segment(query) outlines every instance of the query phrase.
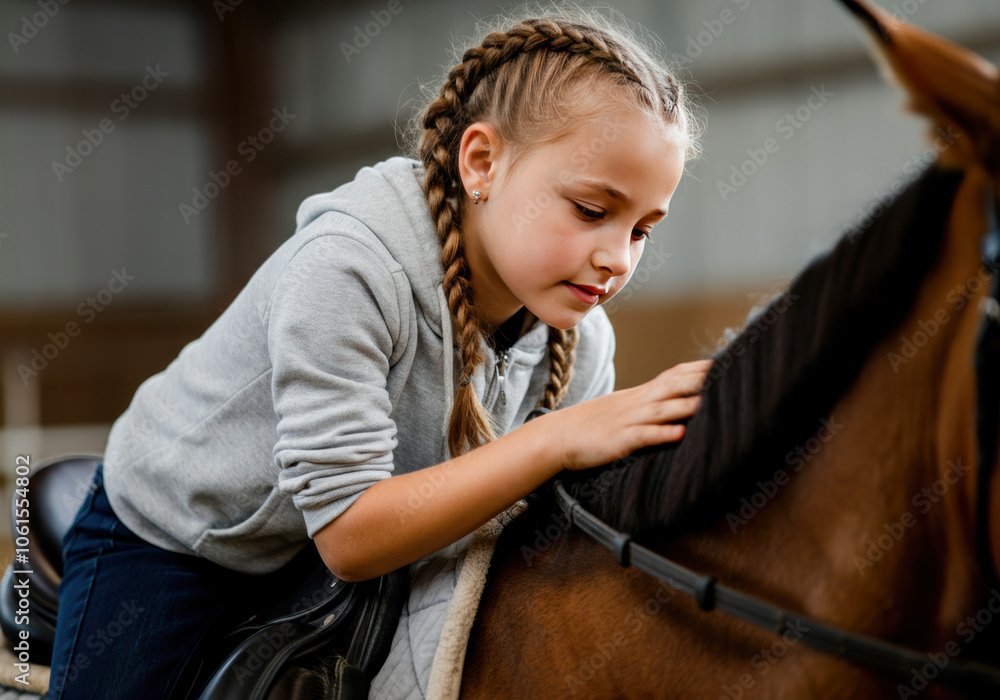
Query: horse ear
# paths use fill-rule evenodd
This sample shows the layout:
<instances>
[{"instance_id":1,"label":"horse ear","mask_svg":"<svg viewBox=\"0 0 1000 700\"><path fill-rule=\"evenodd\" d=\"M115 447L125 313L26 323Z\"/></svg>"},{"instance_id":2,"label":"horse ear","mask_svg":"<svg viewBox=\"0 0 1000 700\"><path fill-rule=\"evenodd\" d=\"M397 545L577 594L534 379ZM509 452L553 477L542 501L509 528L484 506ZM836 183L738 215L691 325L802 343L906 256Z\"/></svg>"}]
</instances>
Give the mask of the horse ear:
<instances>
[{"instance_id":1,"label":"horse ear","mask_svg":"<svg viewBox=\"0 0 1000 700\"><path fill-rule=\"evenodd\" d=\"M930 118L938 128L958 129L965 138L959 153L949 154L953 161L957 155L965 166L971 158L977 159L995 175L1000 169L1000 69L980 56L954 43L912 25L866 0L841 0L861 20L872 35L876 59L888 79L901 85L909 99L908 108Z\"/></svg>"}]
</instances>

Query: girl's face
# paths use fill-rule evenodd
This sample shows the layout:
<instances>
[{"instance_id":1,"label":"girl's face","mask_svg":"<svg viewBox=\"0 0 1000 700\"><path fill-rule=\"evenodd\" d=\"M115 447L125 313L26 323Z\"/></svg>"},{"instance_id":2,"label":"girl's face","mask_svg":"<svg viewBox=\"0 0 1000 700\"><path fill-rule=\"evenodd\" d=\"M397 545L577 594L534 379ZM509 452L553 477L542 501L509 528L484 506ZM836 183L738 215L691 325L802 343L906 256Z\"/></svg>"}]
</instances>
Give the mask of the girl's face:
<instances>
[{"instance_id":1,"label":"girl's face","mask_svg":"<svg viewBox=\"0 0 1000 700\"><path fill-rule=\"evenodd\" d=\"M460 170L467 194L477 189L483 193L480 204L472 205L469 199L464 220L465 251L472 273L477 308L490 326L496 327L523 306L548 325L562 329L573 328L595 305L604 303L622 289L635 270L649 232L665 215L684 168L684 154L676 129L657 124L632 110L610 107L600 119L582 123L578 129L558 141L540 145L525 153L512 171L493 128L480 122L469 127L463 136L460 154Z\"/></svg>"}]
</instances>

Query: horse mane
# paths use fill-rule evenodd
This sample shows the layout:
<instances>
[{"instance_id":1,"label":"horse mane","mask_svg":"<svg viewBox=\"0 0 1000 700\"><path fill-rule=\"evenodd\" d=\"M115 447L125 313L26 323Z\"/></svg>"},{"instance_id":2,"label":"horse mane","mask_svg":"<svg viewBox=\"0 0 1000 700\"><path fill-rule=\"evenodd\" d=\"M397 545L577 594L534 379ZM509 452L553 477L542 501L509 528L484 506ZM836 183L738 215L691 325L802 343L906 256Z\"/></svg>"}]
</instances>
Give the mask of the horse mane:
<instances>
[{"instance_id":1,"label":"horse mane","mask_svg":"<svg viewBox=\"0 0 1000 700\"><path fill-rule=\"evenodd\" d=\"M723 349L712 355L715 361L701 392L703 400L697 412L686 421L686 435L681 441L644 449L604 466L559 475L569 491L587 509L616 528L640 539L668 536L707 527L738 507L740 496L749 497L756 480L773 479L776 470L787 467L794 447L816 437L833 406L854 380L875 344L902 323L941 247L954 194L963 174L932 166L890 203L880 202L881 214L839 240L833 248L812 260L764 310L747 321L742 331ZM535 497L551 499L551 482L537 490Z\"/></svg>"}]
</instances>

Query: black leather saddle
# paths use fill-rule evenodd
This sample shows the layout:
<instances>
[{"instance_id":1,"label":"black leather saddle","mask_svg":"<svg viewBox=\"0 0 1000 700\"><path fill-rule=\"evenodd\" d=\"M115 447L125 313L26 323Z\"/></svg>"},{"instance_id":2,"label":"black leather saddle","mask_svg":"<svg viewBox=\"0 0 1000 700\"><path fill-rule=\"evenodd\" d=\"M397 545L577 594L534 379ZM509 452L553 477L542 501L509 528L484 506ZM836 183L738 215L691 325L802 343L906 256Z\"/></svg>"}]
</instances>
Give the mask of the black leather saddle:
<instances>
[{"instance_id":1,"label":"black leather saddle","mask_svg":"<svg viewBox=\"0 0 1000 700\"><path fill-rule=\"evenodd\" d=\"M222 641L199 653L184 671L177 700L279 700L302 697L332 699L366 698L371 680L384 663L409 589L408 566L370 581L349 583L336 578L326 567L315 547L307 544L282 570L282 580L290 583L275 596L213 636ZM13 560L0 581L0 627L11 645L25 629L31 638L30 663L50 665L58 606L58 588L62 574L62 542L91 486L101 455L73 455L51 459L35 466L29 478L30 526L26 534L29 567ZM14 585L27 577L31 615L18 615L19 590ZM20 495L15 492L13 507L15 546L24 546L24 540L17 542L17 506Z\"/></svg>"}]
</instances>

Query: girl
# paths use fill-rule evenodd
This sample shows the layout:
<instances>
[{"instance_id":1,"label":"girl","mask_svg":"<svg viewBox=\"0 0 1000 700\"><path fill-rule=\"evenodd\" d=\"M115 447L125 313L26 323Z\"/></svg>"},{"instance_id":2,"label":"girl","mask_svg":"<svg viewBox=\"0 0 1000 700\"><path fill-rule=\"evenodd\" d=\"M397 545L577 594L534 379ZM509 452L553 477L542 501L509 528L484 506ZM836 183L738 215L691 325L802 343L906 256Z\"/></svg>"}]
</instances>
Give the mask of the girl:
<instances>
[{"instance_id":1,"label":"girl","mask_svg":"<svg viewBox=\"0 0 1000 700\"><path fill-rule=\"evenodd\" d=\"M694 413L709 361L680 364L642 385L614 392L614 335L601 305L621 289L634 271L650 231L665 215L687 158L694 152L693 124L682 87L639 45L595 16L578 20L552 16L516 22L467 51L422 114L417 158L395 157L361 170L352 182L302 202L295 233L266 261L216 322L161 372L141 384L126 412L115 422L91 491L64 541L64 568L49 698L170 698L186 663L211 641L204 637L212 622L244 605L231 591L259 593L280 582L281 569L311 538L331 572L348 581L365 580L417 562L421 576L399 630L419 625L428 643L409 649L410 635L398 630L390 660L410 653L409 678L399 678L394 664L373 683L372 696L387 697L415 684L426 688L426 658L461 562L460 542L473 530L562 471L602 465L644 446L681 439L684 419ZM562 409L522 424L536 405Z\"/></svg>"}]
</instances>

